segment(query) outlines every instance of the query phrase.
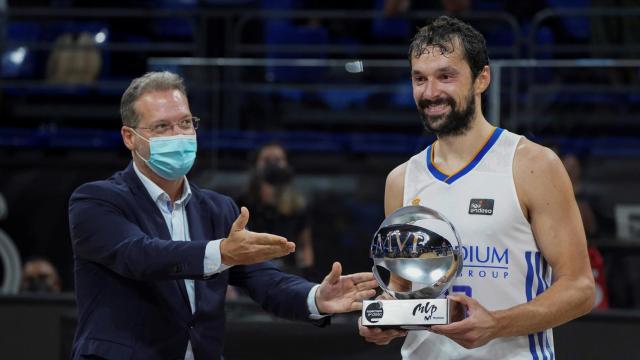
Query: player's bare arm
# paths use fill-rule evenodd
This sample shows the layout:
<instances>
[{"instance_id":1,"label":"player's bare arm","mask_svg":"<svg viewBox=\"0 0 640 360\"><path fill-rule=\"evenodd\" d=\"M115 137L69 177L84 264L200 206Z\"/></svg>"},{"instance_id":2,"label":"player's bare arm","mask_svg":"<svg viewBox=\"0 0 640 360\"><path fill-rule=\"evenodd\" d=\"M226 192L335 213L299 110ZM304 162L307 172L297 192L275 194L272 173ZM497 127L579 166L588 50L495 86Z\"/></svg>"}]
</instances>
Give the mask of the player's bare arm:
<instances>
[{"instance_id":1,"label":"player's bare arm","mask_svg":"<svg viewBox=\"0 0 640 360\"><path fill-rule=\"evenodd\" d=\"M527 326L506 323L504 329L505 335L530 333L559 325L585 314L592 309L595 297L594 282L587 254L586 236L570 180L561 161L554 152L523 138L516 153L514 168L515 184L526 216L531 224L536 241L544 257L553 269L553 281L551 287L542 294L526 305ZM516 315L506 311L507 316Z\"/></svg>"},{"instance_id":2,"label":"player's bare arm","mask_svg":"<svg viewBox=\"0 0 640 360\"><path fill-rule=\"evenodd\" d=\"M450 298L464 303L469 308L469 317L459 322L441 326L433 326L432 330L446 336L468 348L482 346L496 337L525 335L560 325L584 314L591 310L594 300L594 283L587 254L586 239L582 223L569 178L559 158L551 150L522 138L517 148L514 160L514 181L524 215L530 223L534 236L542 254L553 270L553 280L550 288L530 302L504 310L489 312L475 300L459 295L451 295Z\"/></svg>"}]
</instances>

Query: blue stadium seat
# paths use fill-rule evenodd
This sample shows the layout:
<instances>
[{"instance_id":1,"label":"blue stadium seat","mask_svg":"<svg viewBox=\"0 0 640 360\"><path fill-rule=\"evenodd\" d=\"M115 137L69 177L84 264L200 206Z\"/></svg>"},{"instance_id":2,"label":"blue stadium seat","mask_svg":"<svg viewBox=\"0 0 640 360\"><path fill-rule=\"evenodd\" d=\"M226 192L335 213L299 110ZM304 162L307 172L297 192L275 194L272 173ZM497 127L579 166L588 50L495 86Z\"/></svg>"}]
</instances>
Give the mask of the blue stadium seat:
<instances>
[{"instance_id":1,"label":"blue stadium seat","mask_svg":"<svg viewBox=\"0 0 640 360\"><path fill-rule=\"evenodd\" d=\"M183 38L193 39L195 32L195 25L191 19L179 17L163 17L159 18L154 18L153 26L155 34L159 37L164 39ZM153 6L160 9L183 10L198 10L198 0L162 0L153 2Z\"/></svg>"},{"instance_id":2,"label":"blue stadium seat","mask_svg":"<svg viewBox=\"0 0 640 360\"><path fill-rule=\"evenodd\" d=\"M261 0L261 8L264 10L293 10L302 8L304 0Z\"/></svg>"},{"instance_id":3,"label":"blue stadium seat","mask_svg":"<svg viewBox=\"0 0 640 360\"><path fill-rule=\"evenodd\" d=\"M371 93L367 90L361 89L352 89L347 91L343 90L339 90L331 91L332 90L319 91L318 95L331 109L338 110L344 110L355 107L360 108L364 108L366 101L369 97Z\"/></svg>"},{"instance_id":4,"label":"blue stadium seat","mask_svg":"<svg viewBox=\"0 0 640 360\"><path fill-rule=\"evenodd\" d=\"M573 38L587 41L591 36L590 29L590 23L587 17L566 16L561 18L561 21L567 31ZM588 9L590 5L590 0L547 0L547 4L552 8L565 9L569 8L572 9Z\"/></svg>"},{"instance_id":5,"label":"blue stadium seat","mask_svg":"<svg viewBox=\"0 0 640 360\"><path fill-rule=\"evenodd\" d=\"M415 108L415 101L413 98L411 81L407 80L397 83L394 85L395 89L390 98L391 100L391 106L401 108Z\"/></svg>"},{"instance_id":6,"label":"blue stadium seat","mask_svg":"<svg viewBox=\"0 0 640 360\"><path fill-rule=\"evenodd\" d=\"M329 36L327 30L323 28L318 28L292 25L285 21L273 20L268 20L265 25L265 32L264 37L266 45L327 45L329 42ZM325 70L324 68L315 68L267 67L267 78L271 81L280 82L315 81L321 78ZM287 52L268 52L266 58L304 58L309 56L303 53ZM314 53L312 57L317 58L326 58L326 53Z\"/></svg>"},{"instance_id":7,"label":"blue stadium seat","mask_svg":"<svg viewBox=\"0 0 640 360\"><path fill-rule=\"evenodd\" d=\"M372 37L376 40L387 40L400 39L405 41L411 37L410 21L406 18L397 17L393 18L387 17L377 17L372 20L371 31ZM374 7L375 11L382 11L384 7L384 0L375 0Z\"/></svg>"}]
</instances>

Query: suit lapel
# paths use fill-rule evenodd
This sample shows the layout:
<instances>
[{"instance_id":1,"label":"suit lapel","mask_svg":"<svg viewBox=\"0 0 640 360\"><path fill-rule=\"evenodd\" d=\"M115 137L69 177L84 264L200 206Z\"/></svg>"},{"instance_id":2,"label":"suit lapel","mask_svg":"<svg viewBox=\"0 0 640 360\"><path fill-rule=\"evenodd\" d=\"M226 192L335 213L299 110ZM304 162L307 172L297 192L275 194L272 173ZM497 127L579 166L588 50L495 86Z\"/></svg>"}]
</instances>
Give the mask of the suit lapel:
<instances>
[{"instance_id":1,"label":"suit lapel","mask_svg":"<svg viewBox=\"0 0 640 360\"><path fill-rule=\"evenodd\" d=\"M123 173L123 179L128 184L136 203L141 209L143 214L147 214L147 218L150 222L149 234L148 235L171 241L171 236L167 225L162 214L146 189L136 174L132 161ZM185 284L182 279L172 281L174 282L182 296L185 304L191 313L189 300Z\"/></svg>"},{"instance_id":2,"label":"suit lapel","mask_svg":"<svg viewBox=\"0 0 640 360\"><path fill-rule=\"evenodd\" d=\"M213 239L211 238L213 234L211 228L210 216L206 210L206 207L203 207L200 202L202 200L200 191L195 186L191 185L192 197L188 203L186 209L189 226L189 230L191 241L208 241ZM204 284L202 280L194 280L195 300L195 309L197 314L203 291Z\"/></svg>"}]
</instances>

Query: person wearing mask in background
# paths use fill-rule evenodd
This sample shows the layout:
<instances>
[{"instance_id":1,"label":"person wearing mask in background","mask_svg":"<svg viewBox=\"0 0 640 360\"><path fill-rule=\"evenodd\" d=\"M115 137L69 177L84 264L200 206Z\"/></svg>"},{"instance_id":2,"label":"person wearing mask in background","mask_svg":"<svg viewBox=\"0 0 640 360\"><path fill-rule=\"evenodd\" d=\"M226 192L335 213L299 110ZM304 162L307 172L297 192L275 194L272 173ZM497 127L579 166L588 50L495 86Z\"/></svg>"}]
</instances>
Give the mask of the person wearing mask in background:
<instances>
[{"instance_id":1,"label":"person wearing mask in background","mask_svg":"<svg viewBox=\"0 0 640 360\"><path fill-rule=\"evenodd\" d=\"M50 261L43 257L37 256L33 256L26 260L22 269L22 279L20 289L20 293L35 293L39 294L52 293L59 293L61 290L61 282L57 271Z\"/></svg>"},{"instance_id":2,"label":"person wearing mask in background","mask_svg":"<svg viewBox=\"0 0 640 360\"><path fill-rule=\"evenodd\" d=\"M271 142L261 146L258 150L255 158L255 162L251 170L248 189L246 193L237 200L239 204L252 209L252 215L248 227L253 231L272 233L285 237L296 244L296 252L273 261L283 270L313 279L316 276L313 272L314 258L313 245L305 198L296 188L294 184L294 172L288 161L287 153L282 145L276 142Z\"/></svg>"}]
</instances>

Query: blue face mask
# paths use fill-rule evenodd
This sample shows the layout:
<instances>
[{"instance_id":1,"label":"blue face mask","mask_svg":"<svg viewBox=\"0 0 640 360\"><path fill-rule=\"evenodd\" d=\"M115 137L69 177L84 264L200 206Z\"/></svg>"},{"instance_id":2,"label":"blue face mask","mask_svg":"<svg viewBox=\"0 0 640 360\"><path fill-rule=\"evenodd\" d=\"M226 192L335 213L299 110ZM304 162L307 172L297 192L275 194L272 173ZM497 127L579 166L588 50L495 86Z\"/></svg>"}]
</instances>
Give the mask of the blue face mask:
<instances>
[{"instance_id":1,"label":"blue face mask","mask_svg":"<svg viewBox=\"0 0 640 360\"><path fill-rule=\"evenodd\" d=\"M175 180L185 175L191 168L195 160L197 148L197 144L196 135L180 135L156 137L147 139L139 135L134 129L134 133L150 143L150 156L149 160L144 159L136 150L137 156L141 158L156 174L168 180Z\"/></svg>"}]
</instances>

